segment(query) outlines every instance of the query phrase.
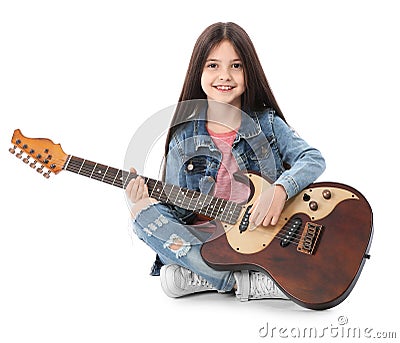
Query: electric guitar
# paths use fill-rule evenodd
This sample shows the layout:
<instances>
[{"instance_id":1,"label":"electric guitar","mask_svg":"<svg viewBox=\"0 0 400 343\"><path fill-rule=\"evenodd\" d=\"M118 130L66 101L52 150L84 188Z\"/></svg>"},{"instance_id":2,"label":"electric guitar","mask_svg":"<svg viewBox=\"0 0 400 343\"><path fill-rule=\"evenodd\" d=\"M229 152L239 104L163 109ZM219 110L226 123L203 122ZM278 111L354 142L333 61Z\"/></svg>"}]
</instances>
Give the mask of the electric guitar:
<instances>
[{"instance_id":1,"label":"electric guitar","mask_svg":"<svg viewBox=\"0 0 400 343\"><path fill-rule=\"evenodd\" d=\"M272 185L257 174L248 172L234 175L240 181L250 185L251 193L247 203L241 204L164 183L160 181L144 177L151 197L163 202L176 205L212 219L216 219L217 227L208 241L203 244L201 251L203 259L213 268L219 270L257 270L268 274L291 300L304 307L317 310L327 309L340 304L350 293L358 279L369 253L373 230L372 210L364 196L354 188L340 183L325 182L312 184L286 203L279 220L276 226L249 228L249 211L260 191ZM126 171L66 154L59 144L54 144L51 140L42 138L26 138L17 128L12 138L13 146L9 151L46 178L65 170L124 189L137 175Z\"/></svg>"}]
</instances>

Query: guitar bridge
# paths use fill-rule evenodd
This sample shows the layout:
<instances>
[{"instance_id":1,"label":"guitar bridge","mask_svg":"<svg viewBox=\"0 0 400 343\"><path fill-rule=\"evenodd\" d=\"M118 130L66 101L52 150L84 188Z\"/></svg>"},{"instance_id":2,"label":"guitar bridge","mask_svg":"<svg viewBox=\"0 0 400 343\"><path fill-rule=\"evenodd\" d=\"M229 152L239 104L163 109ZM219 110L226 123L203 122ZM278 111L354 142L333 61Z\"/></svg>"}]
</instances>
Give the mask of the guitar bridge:
<instances>
[{"instance_id":1,"label":"guitar bridge","mask_svg":"<svg viewBox=\"0 0 400 343\"><path fill-rule=\"evenodd\" d=\"M307 222L304 229L300 240L297 247L297 251L310 255L312 255L313 254L318 243L323 226L315 223Z\"/></svg>"}]
</instances>

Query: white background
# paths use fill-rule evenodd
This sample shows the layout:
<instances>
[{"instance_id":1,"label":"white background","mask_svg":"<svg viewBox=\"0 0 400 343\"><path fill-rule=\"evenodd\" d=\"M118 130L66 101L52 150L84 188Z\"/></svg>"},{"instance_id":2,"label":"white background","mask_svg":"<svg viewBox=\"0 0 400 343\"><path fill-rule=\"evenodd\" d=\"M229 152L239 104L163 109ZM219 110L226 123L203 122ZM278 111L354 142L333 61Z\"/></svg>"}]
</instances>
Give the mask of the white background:
<instances>
[{"instance_id":1,"label":"white background","mask_svg":"<svg viewBox=\"0 0 400 343\"><path fill-rule=\"evenodd\" d=\"M267 323L278 328L337 327L340 315L349 318L346 327L372 328L377 331L400 331L398 321L393 315L399 308L398 285L395 279L398 273L398 184L397 161L399 69L398 33L400 28L396 1L199 1L195 2L181 1L13 1L0 4L0 154L1 166L0 190L2 197L0 243L0 342L133 342L140 336L153 341L261 341L257 331ZM367 197L373 209L375 231L371 255L353 292L341 305L323 312L309 311L289 302L269 301L237 302L233 297L210 294L174 299L167 298L160 288L159 279L148 275L155 254L127 230L128 212L123 192L119 189L66 172L46 180L8 152L13 129L19 128L28 137L45 137L62 144L64 152L122 168L127 147L137 128L155 113L177 101L194 42L205 27L217 21L234 21L241 25L252 38L274 93L289 122L307 141L321 150L327 161L327 170L319 180L344 182L356 187ZM335 341L327 333L316 341Z\"/></svg>"}]
</instances>

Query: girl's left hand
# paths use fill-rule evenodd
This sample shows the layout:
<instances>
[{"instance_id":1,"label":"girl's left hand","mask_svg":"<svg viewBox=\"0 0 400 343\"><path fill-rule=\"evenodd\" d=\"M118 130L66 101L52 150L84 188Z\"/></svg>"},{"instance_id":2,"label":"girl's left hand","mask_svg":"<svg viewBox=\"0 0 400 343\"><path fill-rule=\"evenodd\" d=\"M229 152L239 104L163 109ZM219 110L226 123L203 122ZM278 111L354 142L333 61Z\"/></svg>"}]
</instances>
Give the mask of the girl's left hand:
<instances>
[{"instance_id":1,"label":"girl's left hand","mask_svg":"<svg viewBox=\"0 0 400 343\"><path fill-rule=\"evenodd\" d=\"M249 222L256 226L252 229L262 224L264 226L272 225L276 225L278 221L286 201L287 197L286 191L283 186L279 185L274 185L261 193L254 203L252 207L249 212L250 214Z\"/></svg>"}]
</instances>

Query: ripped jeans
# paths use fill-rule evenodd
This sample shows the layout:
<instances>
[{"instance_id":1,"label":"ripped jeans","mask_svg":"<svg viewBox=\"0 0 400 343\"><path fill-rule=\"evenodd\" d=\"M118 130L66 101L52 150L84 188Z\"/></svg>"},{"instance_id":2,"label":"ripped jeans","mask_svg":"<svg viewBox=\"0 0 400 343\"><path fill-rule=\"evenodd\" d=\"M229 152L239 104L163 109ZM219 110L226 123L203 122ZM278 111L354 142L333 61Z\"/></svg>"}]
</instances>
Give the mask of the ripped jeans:
<instances>
[{"instance_id":1,"label":"ripped jeans","mask_svg":"<svg viewBox=\"0 0 400 343\"><path fill-rule=\"evenodd\" d=\"M235 283L233 272L227 271L219 271L215 270L206 264L200 253L201 246L205 239L195 232L195 228L183 224L176 218L168 207L160 203L155 203L139 212L133 220L133 230L138 237L157 253L164 264L177 264L190 270L204 278L214 287L219 291L224 292L232 290Z\"/></svg>"}]
</instances>

